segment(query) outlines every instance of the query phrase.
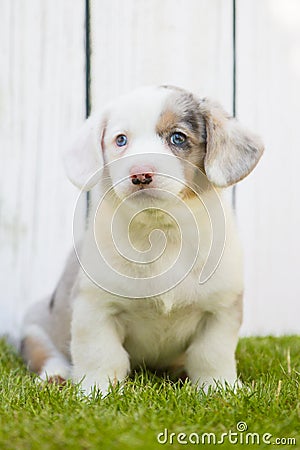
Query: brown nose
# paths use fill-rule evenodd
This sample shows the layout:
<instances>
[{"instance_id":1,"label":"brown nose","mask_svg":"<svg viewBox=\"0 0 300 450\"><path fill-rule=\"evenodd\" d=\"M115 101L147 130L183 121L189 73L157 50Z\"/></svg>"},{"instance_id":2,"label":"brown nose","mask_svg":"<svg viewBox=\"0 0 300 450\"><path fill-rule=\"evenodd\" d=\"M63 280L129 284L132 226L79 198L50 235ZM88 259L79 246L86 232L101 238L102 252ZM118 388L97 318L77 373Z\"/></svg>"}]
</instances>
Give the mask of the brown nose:
<instances>
[{"instance_id":1,"label":"brown nose","mask_svg":"<svg viewBox=\"0 0 300 450\"><path fill-rule=\"evenodd\" d=\"M133 184L137 185L141 184L146 185L150 184L153 180L153 174L154 170L152 167L148 166L135 166L131 168L130 173L131 180Z\"/></svg>"}]
</instances>

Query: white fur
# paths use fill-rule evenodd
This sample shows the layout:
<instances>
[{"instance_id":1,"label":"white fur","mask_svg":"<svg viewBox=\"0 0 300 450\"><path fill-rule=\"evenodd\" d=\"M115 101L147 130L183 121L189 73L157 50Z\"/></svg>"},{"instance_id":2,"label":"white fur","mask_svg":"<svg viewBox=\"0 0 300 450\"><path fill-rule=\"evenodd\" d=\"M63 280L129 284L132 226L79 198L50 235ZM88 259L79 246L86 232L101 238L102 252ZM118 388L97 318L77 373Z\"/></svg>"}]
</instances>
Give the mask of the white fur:
<instances>
[{"instance_id":1,"label":"white fur","mask_svg":"<svg viewBox=\"0 0 300 450\"><path fill-rule=\"evenodd\" d=\"M57 319L54 326L48 326L49 341L57 342L60 335L64 337L57 347L70 346L73 369L72 377L75 382L82 382L83 391L89 394L95 385L106 396L111 384L123 381L132 368L144 363L153 368L163 369L173 365L179 357L184 357L184 368L193 382L207 387L218 382L234 385L237 379L234 354L241 320L241 298L243 289L242 258L231 208L224 202L224 210L226 218L226 244L221 261L215 272L205 284L199 284L199 274L209 251L211 228L205 209L196 197L184 201L193 213L201 233L200 250L194 266L184 280L172 289L153 298L131 299L117 296L101 289L92 282L83 271L74 270L73 284L68 274L68 291L63 278L57 291L55 308L71 308L70 318L59 325L60 329L71 328L71 341L59 330ZM86 124L74 147L70 147L66 159L71 180L82 187L90 176L106 162L119 202L136 188L128 177L132 163L154 166L157 172L168 173L174 177L166 180L155 177L152 186L165 189L177 195L182 187L176 180L185 177L180 161L173 157L169 165L159 158L160 154L171 155L171 150L155 135L155 128L170 90L158 88L144 88L122 98L107 108L108 112L93 116ZM93 261L92 243L95 232L97 241L103 243L103 251L121 271L129 270L132 276L150 275L164 271L178 248L175 227L166 216L156 215L156 226L167 227L169 238L167 250L164 256L142 270L138 265L134 274L114 250L109 221L118 202L105 202L100 215L90 222L83 242L82 259L88 261L96 270L102 270ZM144 212L132 226L132 234L135 240L134 245L143 250L153 228L150 215ZM42 374L55 375L61 370L60 376L65 377L67 373L64 361L57 352L54 359L50 358L42 369ZM180 218L182 227L187 230L190 225L185 211L180 204L169 205ZM115 147L115 137L121 133L129 135L129 145L125 150ZM188 236L184 244L187 249L185 264L189 265L196 242ZM211 189L201 196L208 207L214 208L215 193ZM210 169L223 185L225 178L219 166L210 165ZM126 247L127 230L119 226L118 231L118 241ZM130 206L123 212L120 220L128 221ZM38 319L33 319L37 326L44 328L44 324ZM31 330L25 326L24 337L30 336ZM134 282L128 282L127 289L134 289ZM87 187L98 182L96 177ZM115 160L122 161L116 166L112 165ZM143 105L147 105L147 114L143 109ZM105 130L103 142L102 137L104 126Z\"/></svg>"},{"instance_id":2,"label":"white fur","mask_svg":"<svg viewBox=\"0 0 300 450\"><path fill-rule=\"evenodd\" d=\"M210 179L215 180L220 186L225 185L226 185L226 177L224 174L224 173L219 166L220 165L213 164L215 165L211 165L208 169L207 167L206 172Z\"/></svg>"}]
</instances>

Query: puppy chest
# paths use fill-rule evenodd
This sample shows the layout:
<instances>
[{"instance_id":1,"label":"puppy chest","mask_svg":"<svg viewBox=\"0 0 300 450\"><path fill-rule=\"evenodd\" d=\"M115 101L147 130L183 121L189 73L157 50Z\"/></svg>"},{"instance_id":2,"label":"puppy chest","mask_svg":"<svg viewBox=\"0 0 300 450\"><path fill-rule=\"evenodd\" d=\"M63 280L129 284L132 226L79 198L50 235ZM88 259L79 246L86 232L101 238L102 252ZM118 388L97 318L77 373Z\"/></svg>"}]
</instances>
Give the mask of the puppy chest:
<instances>
[{"instance_id":1,"label":"puppy chest","mask_svg":"<svg viewBox=\"0 0 300 450\"><path fill-rule=\"evenodd\" d=\"M180 354L186 350L201 322L203 315L202 311L196 307L191 307L179 308L169 312L165 312L163 307L151 301L137 300L135 307L119 315L118 320L124 331L124 346L130 356L132 367L145 363L147 365L154 368L163 368L171 364Z\"/></svg>"}]
</instances>

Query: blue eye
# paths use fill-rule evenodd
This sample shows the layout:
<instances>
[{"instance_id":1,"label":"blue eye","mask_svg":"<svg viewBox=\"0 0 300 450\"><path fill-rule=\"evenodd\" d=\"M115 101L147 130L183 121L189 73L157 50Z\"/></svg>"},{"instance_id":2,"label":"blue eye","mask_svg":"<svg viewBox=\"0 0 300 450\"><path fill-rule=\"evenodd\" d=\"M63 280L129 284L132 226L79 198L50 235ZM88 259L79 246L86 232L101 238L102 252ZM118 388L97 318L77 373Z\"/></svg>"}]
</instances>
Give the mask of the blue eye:
<instances>
[{"instance_id":1,"label":"blue eye","mask_svg":"<svg viewBox=\"0 0 300 450\"><path fill-rule=\"evenodd\" d=\"M119 147L123 147L127 145L128 140L126 135L122 134L121 134L117 136L115 141L117 146Z\"/></svg>"},{"instance_id":2,"label":"blue eye","mask_svg":"<svg viewBox=\"0 0 300 450\"><path fill-rule=\"evenodd\" d=\"M187 138L185 134L181 132L175 132L171 135L170 139L171 143L176 146L181 146L186 142Z\"/></svg>"}]
</instances>

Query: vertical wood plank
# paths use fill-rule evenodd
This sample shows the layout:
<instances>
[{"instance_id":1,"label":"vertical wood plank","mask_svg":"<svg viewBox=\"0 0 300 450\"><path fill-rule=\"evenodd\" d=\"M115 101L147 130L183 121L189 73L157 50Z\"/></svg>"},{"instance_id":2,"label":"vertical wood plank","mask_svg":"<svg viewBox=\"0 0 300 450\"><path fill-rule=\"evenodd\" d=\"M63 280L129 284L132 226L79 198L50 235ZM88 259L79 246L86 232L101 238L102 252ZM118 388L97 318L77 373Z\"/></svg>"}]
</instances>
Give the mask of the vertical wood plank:
<instances>
[{"instance_id":1,"label":"vertical wood plank","mask_svg":"<svg viewBox=\"0 0 300 450\"><path fill-rule=\"evenodd\" d=\"M300 161L299 145L300 139L299 114L300 80L300 3L296 0L237 0L237 52L238 56L237 77L237 111L239 119L262 135L266 145L266 152L261 162L253 174L239 185L237 192L237 214L245 251L246 271L246 293L244 329L245 334L289 333L300 331L299 315L300 311L299 259L300 249L299 231L300 227L299 188L299 180L298 169Z\"/></svg>"},{"instance_id":2,"label":"vertical wood plank","mask_svg":"<svg viewBox=\"0 0 300 450\"><path fill-rule=\"evenodd\" d=\"M232 110L232 1L204 0L175 1L171 0L103 0L91 3L92 23L92 108L100 108L110 99L141 85L152 84L172 84L184 87L202 95L217 98L228 110Z\"/></svg>"},{"instance_id":3,"label":"vertical wood plank","mask_svg":"<svg viewBox=\"0 0 300 450\"><path fill-rule=\"evenodd\" d=\"M27 305L40 297L49 294L54 287L72 243L72 215L77 192L66 178L62 164L61 152L66 136L74 131L83 120L85 103L84 6L84 1L33 0L26 2L19 0L1 0L0 53L1 68L0 75L0 143L1 161L0 174L0 268L1 302L0 332L13 330Z\"/></svg>"},{"instance_id":4,"label":"vertical wood plank","mask_svg":"<svg viewBox=\"0 0 300 450\"><path fill-rule=\"evenodd\" d=\"M110 100L139 86L168 84L181 86L202 96L209 96L220 101L229 112L233 112L233 5L232 0L188 0L103 0L91 3L91 87L92 109L101 109ZM231 197L231 189L227 195Z\"/></svg>"}]
</instances>

